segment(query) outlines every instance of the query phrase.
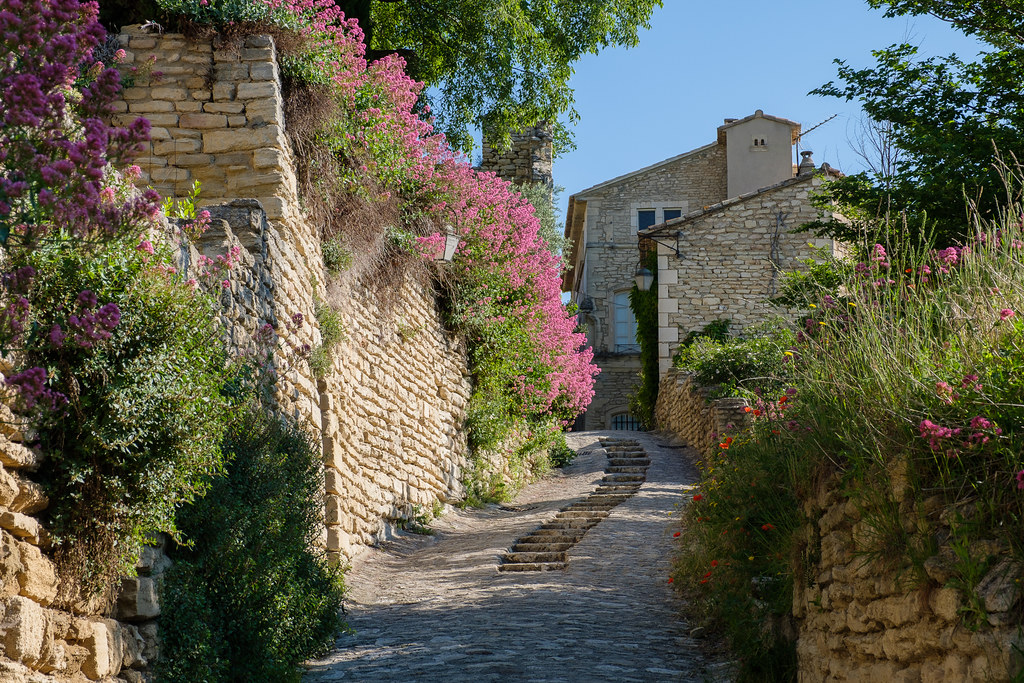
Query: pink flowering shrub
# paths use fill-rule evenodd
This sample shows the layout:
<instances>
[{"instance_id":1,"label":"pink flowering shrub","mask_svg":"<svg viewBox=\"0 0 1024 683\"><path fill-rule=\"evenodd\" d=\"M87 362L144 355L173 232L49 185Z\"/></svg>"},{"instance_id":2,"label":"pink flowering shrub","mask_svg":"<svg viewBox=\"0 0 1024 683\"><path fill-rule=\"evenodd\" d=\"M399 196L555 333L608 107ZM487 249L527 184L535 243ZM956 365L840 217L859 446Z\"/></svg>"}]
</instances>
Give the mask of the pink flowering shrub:
<instances>
[{"instance_id":1,"label":"pink flowering shrub","mask_svg":"<svg viewBox=\"0 0 1024 683\"><path fill-rule=\"evenodd\" d=\"M469 421L472 442L478 447L493 447L509 434L518 419L534 424L542 431L569 424L590 402L597 370L583 334L576 332L576 320L561 303L560 282L562 263L539 234L540 226L531 204L495 175L476 173L463 158L454 153L417 104L423 86L406 76L404 60L394 55L367 64L361 29L324 0L252 0L232 3L195 0L160 0L161 6L196 21L222 27L243 22L289 30L305 40L281 58L285 74L295 82L328 88L336 109L308 139L297 140L296 148L308 150L312 159L327 149L335 162L333 185L374 201L396 201L405 219L427 216L437 225L454 225L462 239L449 273L453 286L451 324L466 334L476 383ZM440 233L420 234L411 246L430 260L445 241ZM533 434L532 426L519 431Z\"/></svg>"}]
</instances>

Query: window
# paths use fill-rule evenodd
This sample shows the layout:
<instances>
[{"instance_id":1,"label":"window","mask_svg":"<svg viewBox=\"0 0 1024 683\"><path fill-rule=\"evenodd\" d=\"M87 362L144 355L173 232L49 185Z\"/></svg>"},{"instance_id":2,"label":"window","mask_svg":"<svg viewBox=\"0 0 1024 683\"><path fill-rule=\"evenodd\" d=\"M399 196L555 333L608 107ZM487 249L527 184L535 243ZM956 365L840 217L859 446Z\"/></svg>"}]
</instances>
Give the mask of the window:
<instances>
[{"instance_id":1,"label":"window","mask_svg":"<svg viewBox=\"0 0 1024 683\"><path fill-rule=\"evenodd\" d=\"M642 424L638 420L628 413L622 413L612 417L611 430L630 430L643 431L644 429Z\"/></svg>"},{"instance_id":2,"label":"window","mask_svg":"<svg viewBox=\"0 0 1024 683\"><path fill-rule=\"evenodd\" d=\"M637 324L633 313L629 305L629 294L626 290L615 294L614 299L614 352L619 353L639 353L640 349L636 339Z\"/></svg>"},{"instance_id":3,"label":"window","mask_svg":"<svg viewBox=\"0 0 1024 683\"><path fill-rule=\"evenodd\" d=\"M664 209L664 221L672 220L681 217L682 213L682 209Z\"/></svg>"},{"instance_id":4,"label":"window","mask_svg":"<svg viewBox=\"0 0 1024 683\"><path fill-rule=\"evenodd\" d=\"M656 211L653 209L642 209L637 211L637 220L638 230L642 231L656 224Z\"/></svg>"},{"instance_id":5,"label":"window","mask_svg":"<svg viewBox=\"0 0 1024 683\"><path fill-rule=\"evenodd\" d=\"M752 147L758 151L765 150L767 146L766 138L762 137L754 137L752 143Z\"/></svg>"}]
</instances>

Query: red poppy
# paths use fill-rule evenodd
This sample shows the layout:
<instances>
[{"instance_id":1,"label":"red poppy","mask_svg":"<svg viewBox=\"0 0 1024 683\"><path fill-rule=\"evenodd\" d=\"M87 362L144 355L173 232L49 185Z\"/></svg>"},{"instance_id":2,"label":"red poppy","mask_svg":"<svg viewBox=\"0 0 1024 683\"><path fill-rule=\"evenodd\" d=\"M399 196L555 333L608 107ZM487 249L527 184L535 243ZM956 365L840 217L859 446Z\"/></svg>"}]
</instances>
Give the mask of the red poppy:
<instances>
[{"instance_id":1,"label":"red poppy","mask_svg":"<svg viewBox=\"0 0 1024 683\"><path fill-rule=\"evenodd\" d=\"M681 534L681 532L676 532L672 535L675 537L679 537Z\"/></svg>"},{"instance_id":2,"label":"red poppy","mask_svg":"<svg viewBox=\"0 0 1024 683\"><path fill-rule=\"evenodd\" d=\"M788 400L788 395L784 395L779 398L778 403L781 405L787 402Z\"/></svg>"},{"instance_id":3,"label":"red poppy","mask_svg":"<svg viewBox=\"0 0 1024 683\"><path fill-rule=\"evenodd\" d=\"M766 523L761 526L762 530L774 530L775 528L772 524L768 523Z\"/></svg>"},{"instance_id":4,"label":"red poppy","mask_svg":"<svg viewBox=\"0 0 1024 683\"><path fill-rule=\"evenodd\" d=\"M754 409L753 414L756 416L760 416L762 413L762 411L758 409Z\"/></svg>"},{"instance_id":5,"label":"red poppy","mask_svg":"<svg viewBox=\"0 0 1024 683\"><path fill-rule=\"evenodd\" d=\"M749 406L745 406L743 411L748 413L752 411L752 408Z\"/></svg>"},{"instance_id":6,"label":"red poppy","mask_svg":"<svg viewBox=\"0 0 1024 683\"><path fill-rule=\"evenodd\" d=\"M701 494L695 494L692 499L694 502L698 502L704 498Z\"/></svg>"},{"instance_id":7,"label":"red poppy","mask_svg":"<svg viewBox=\"0 0 1024 683\"><path fill-rule=\"evenodd\" d=\"M669 579L668 577L668 583L670 583L670 584L674 582L674 580L671 576Z\"/></svg>"},{"instance_id":8,"label":"red poppy","mask_svg":"<svg viewBox=\"0 0 1024 683\"><path fill-rule=\"evenodd\" d=\"M712 560L711 563L711 567L713 568L717 567L719 563L718 562L717 560Z\"/></svg>"}]
</instances>

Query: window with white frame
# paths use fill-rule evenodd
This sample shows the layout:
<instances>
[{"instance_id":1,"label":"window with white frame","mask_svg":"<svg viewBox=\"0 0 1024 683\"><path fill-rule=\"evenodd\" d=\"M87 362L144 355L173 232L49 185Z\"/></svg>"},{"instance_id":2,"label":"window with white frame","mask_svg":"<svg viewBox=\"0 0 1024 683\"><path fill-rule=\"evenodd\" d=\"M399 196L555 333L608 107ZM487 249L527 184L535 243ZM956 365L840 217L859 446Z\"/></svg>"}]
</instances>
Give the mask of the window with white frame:
<instances>
[{"instance_id":1,"label":"window with white frame","mask_svg":"<svg viewBox=\"0 0 1024 683\"><path fill-rule=\"evenodd\" d=\"M623 291L614 294L614 352L619 353L639 353L640 349L636 339L637 322L629 304L629 291Z\"/></svg>"}]
</instances>

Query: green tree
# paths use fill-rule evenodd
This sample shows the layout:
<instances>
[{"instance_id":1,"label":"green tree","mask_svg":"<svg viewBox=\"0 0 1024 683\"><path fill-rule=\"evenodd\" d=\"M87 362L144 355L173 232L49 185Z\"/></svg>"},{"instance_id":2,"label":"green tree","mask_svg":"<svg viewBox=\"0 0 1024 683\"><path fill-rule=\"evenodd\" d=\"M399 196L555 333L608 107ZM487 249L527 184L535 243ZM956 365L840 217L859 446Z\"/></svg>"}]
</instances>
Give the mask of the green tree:
<instances>
[{"instance_id":1,"label":"green tree","mask_svg":"<svg viewBox=\"0 0 1024 683\"><path fill-rule=\"evenodd\" d=\"M558 121L559 115L568 112L570 120L576 120L570 83L574 63L585 54L594 54L609 46L636 46L640 28L648 28L651 13L663 0L589 0L583 3L552 0L342 0L339 4L348 16L359 17L372 55L397 51L408 59L410 75L439 90L433 111L454 146L467 150L471 147L469 127L482 124L497 141L507 140L509 133L543 120ZM564 146L569 140L563 131L556 131L556 142Z\"/></svg>"},{"instance_id":2,"label":"green tree","mask_svg":"<svg viewBox=\"0 0 1024 683\"><path fill-rule=\"evenodd\" d=\"M965 199L976 204L982 217L991 215L1007 202L999 159L1012 163L1024 160L1024 50L1020 17L1024 15L1024 0L969 2L868 0L873 7L887 7L886 15L931 14L949 22L954 27L985 42L991 47L971 62L954 55L921 59L915 46L900 43L874 52L876 66L858 70L837 59L840 82L829 82L812 93L859 101L872 120L885 124L891 136L890 143L900 150L890 175L877 171L857 174L832 185L827 191L854 220L852 226L835 222L814 225L817 230L848 238L878 218L897 218L890 222L911 238L933 237L940 246L963 237L969 229Z\"/></svg>"}]
</instances>

